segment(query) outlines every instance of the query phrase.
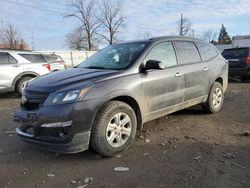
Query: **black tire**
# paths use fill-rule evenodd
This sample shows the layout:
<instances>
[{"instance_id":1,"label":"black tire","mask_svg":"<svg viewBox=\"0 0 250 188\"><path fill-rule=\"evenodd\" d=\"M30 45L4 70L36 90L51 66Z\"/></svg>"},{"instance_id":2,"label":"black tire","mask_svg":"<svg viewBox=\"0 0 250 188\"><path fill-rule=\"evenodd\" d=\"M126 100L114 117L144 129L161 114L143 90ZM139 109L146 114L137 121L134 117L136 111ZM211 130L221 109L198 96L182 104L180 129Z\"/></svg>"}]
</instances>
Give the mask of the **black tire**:
<instances>
[{"instance_id":1,"label":"black tire","mask_svg":"<svg viewBox=\"0 0 250 188\"><path fill-rule=\"evenodd\" d=\"M22 87L25 82L30 80L31 79L33 78L29 76L25 76L23 77L17 82L16 86L16 90L20 96L21 94L22 96Z\"/></svg>"},{"instance_id":2,"label":"black tire","mask_svg":"<svg viewBox=\"0 0 250 188\"><path fill-rule=\"evenodd\" d=\"M135 113L133 109L127 104L123 102L117 101L110 101L106 103L105 103L97 115L92 129L91 138L90 144L93 149L104 156L110 157L115 156L127 150L132 144L134 140L136 134L137 126L137 121ZM114 119L115 115L119 114L124 114L128 116L125 116L130 118L129 124L130 134L126 139L127 139L122 145L118 147L114 147L108 142L108 138L107 138L109 134L108 130L108 126ZM122 133L113 133L115 134L119 134L121 139L124 132ZM121 122L122 115L118 117L120 118L119 122ZM121 126L119 125L114 124L119 127ZM122 132L122 128L118 128L121 129ZM113 131L111 132L115 132L115 130Z\"/></svg>"},{"instance_id":3,"label":"black tire","mask_svg":"<svg viewBox=\"0 0 250 188\"><path fill-rule=\"evenodd\" d=\"M203 105L204 110L209 113L215 113L219 112L223 104L224 98L224 94L222 85L218 82L215 82L210 91L208 97L207 101ZM214 95L216 91L221 91L221 101L219 104L218 102L220 100L214 99L213 95ZM217 105L214 105L214 101L214 100L217 101L215 104Z\"/></svg>"}]
</instances>

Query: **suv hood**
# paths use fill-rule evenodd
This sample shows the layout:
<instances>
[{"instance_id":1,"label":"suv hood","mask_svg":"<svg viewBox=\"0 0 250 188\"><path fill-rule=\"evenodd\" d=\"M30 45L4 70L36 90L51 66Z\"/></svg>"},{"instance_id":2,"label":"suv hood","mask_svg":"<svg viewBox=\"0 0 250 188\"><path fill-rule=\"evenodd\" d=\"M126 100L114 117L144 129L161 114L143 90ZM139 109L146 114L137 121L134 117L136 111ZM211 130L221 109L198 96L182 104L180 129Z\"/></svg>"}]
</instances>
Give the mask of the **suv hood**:
<instances>
[{"instance_id":1,"label":"suv hood","mask_svg":"<svg viewBox=\"0 0 250 188\"><path fill-rule=\"evenodd\" d=\"M110 70L90 69L77 68L73 68L71 69L63 70L50 73L46 75L37 78L31 81L26 85L26 89L28 90L35 91L46 92L50 93L67 87L80 84L83 85L86 83L98 81L98 80L109 77L110 76L118 73L118 71L114 70Z\"/></svg>"}]
</instances>

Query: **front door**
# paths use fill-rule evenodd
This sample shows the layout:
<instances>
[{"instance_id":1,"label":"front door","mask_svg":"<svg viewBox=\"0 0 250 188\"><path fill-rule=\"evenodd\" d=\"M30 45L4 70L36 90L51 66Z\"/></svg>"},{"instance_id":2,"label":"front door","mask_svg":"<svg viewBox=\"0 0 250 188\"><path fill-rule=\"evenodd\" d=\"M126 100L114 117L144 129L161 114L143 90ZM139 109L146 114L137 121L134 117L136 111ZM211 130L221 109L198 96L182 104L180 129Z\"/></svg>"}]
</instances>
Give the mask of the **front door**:
<instances>
[{"instance_id":1,"label":"front door","mask_svg":"<svg viewBox=\"0 0 250 188\"><path fill-rule=\"evenodd\" d=\"M0 90L10 90L12 85L13 80L14 80L17 75L23 72L23 67L17 63L17 60L8 53L6 52L0 52Z\"/></svg>"},{"instance_id":2,"label":"front door","mask_svg":"<svg viewBox=\"0 0 250 188\"><path fill-rule=\"evenodd\" d=\"M180 68L178 67L175 52L173 46L171 42L162 42L153 47L149 53L145 58L143 63L145 63L149 60L154 60L161 61L165 68L166 69L160 70L149 70L145 73L141 73L141 77L143 85L144 94L144 98L145 104L144 102L146 120L151 120L166 114L168 109L172 106L182 103L184 98L184 93L185 81L184 77L180 71Z\"/></svg>"}]
</instances>

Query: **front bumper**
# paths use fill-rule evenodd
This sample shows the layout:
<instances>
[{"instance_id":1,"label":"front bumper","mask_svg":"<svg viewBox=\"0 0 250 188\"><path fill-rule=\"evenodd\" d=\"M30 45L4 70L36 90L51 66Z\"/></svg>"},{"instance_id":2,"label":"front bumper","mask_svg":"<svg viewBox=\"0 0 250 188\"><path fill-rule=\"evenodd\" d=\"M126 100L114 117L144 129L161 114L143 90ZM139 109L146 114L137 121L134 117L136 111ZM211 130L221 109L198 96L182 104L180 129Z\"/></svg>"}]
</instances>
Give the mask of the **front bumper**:
<instances>
[{"instance_id":1,"label":"front bumper","mask_svg":"<svg viewBox=\"0 0 250 188\"><path fill-rule=\"evenodd\" d=\"M27 110L21 107L21 110L14 113L14 121L19 123L22 125L16 129L17 134L25 141L46 150L62 153L75 153L80 152L85 150L89 148L90 135L93 122L95 115L96 107L97 109L98 100L92 100L88 101L84 101L75 103L58 105L48 106L43 106L36 110ZM72 122L71 126L63 127L44 127L40 126L50 123L53 123L54 125L59 122Z\"/></svg>"},{"instance_id":2,"label":"front bumper","mask_svg":"<svg viewBox=\"0 0 250 188\"><path fill-rule=\"evenodd\" d=\"M43 141L40 140L35 138L34 135L31 135L25 132L23 132L22 127L16 129L17 134L26 142L43 149L54 152L63 153L76 153L87 150L89 146L90 135L90 131L85 132L83 133L77 133L69 143L51 143Z\"/></svg>"}]
</instances>

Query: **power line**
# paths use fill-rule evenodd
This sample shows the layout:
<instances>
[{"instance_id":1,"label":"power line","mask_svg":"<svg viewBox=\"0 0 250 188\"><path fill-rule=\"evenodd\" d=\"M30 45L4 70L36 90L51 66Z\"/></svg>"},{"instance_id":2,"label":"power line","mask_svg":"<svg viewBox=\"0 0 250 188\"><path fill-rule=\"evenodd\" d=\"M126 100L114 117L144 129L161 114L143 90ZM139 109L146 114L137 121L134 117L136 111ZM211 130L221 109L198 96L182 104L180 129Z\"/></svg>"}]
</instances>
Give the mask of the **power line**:
<instances>
[{"instance_id":1,"label":"power line","mask_svg":"<svg viewBox=\"0 0 250 188\"><path fill-rule=\"evenodd\" d=\"M55 1L48 0L44 0L42 1L46 3L47 1L47 4L52 5L50 4L54 4L54 5L63 7L70 6L71 5L71 1L68 2L70 3L63 3L62 0L59 0L60 3L56 3ZM33 2L35 1L41 3L41 0L29 0Z\"/></svg>"},{"instance_id":2,"label":"power line","mask_svg":"<svg viewBox=\"0 0 250 188\"><path fill-rule=\"evenodd\" d=\"M4 1L12 4L16 4L30 8L37 9L38 10L47 12L56 14L60 14L61 15L65 13L57 11L56 11L48 9L38 7L23 3L19 2L15 2L10 0L6 0Z\"/></svg>"}]
</instances>

